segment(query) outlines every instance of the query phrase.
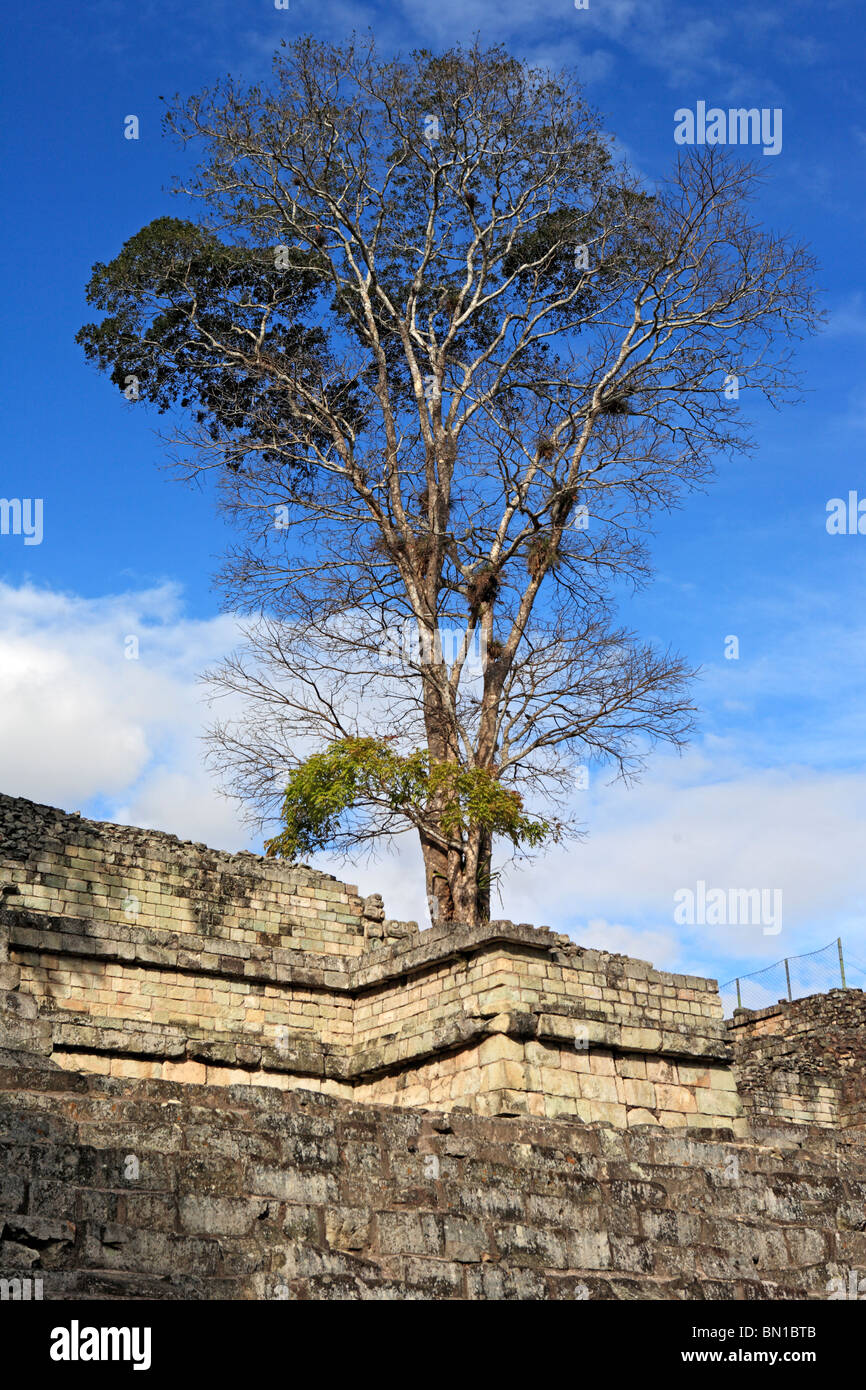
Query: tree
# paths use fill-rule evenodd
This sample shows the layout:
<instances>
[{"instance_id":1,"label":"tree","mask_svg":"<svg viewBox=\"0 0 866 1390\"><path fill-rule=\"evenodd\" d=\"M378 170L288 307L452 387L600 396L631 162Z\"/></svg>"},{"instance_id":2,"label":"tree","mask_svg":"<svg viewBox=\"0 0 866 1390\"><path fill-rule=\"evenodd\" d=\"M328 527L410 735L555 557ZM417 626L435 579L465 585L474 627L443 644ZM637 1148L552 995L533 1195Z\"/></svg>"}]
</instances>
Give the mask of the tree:
<instances>
[{"instance_id":1,"label":"tree","mask_svg":"<svg viewBox=\"0 0 866 1390\"><path fill-rule=\"evenodd\" d=\"M677 654L656 651L616 624L617 599L650 575L645 540L654 512L671 508L711 474L715 456L751 447L729 381L776 402L793 393L790 340L813 329L817 317L810 284L813 261L802 247L756 227L748 209L759 173L710 147L682 156L667 181L651 191L612 158L609 141L570 75L532 69L501 50L473 48L381 61L371 43L333 47L305 38L277 52L272 86L242 90L231 81L168 108L166 127L201 152L195 176L179 189L204 207L201 224L163 219L142 230L109 265L95 266L88 298L109 316L78 334L86 353L120 385L133 373L143 400L192 415L181 437L188 476L215 475L224 507L244 533L221 574L227 602L248 616L246 644L210 675L218 692L242 696L244 715L215 725L211 754L230 786L265 822L279 809L283 827L270 852L295 855L326 845L346 850L407 829L419 834L433 915L470 923L489 916L495 836L525 852L575 826L558 814L578 763L591 758L633 777L656 739L681 745L690 730L689 668ZM546 817L526 809L527 796L550 809Z\"/></svg>"}]
</instances>

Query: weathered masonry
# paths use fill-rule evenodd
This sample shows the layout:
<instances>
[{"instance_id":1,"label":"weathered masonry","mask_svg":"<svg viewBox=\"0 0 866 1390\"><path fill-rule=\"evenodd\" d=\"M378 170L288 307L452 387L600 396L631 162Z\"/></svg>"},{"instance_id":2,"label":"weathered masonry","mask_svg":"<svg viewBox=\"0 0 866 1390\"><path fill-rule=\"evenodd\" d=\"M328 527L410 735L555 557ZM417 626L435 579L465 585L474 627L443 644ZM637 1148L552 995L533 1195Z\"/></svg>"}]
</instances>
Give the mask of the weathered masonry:
<instances>
[{"instance_id":1,"label":"weathered masonry","mask_svg":"<svg viewBox=\"0 0 866 1390\"><path fill-rule=\"evenodd\" d=\"M866 1267L866 998L850 989L724 1020L715 981L657 971L645 962L582 948L565 935L507 921L454 930L388 921L381 903L321 873L248 854L227 855L165 834L90 821L21 799L0 796L0 1273L44 1271L46 1296L243 1297L826 1297L832 1282Z\"/></svg>"}]
</instances>

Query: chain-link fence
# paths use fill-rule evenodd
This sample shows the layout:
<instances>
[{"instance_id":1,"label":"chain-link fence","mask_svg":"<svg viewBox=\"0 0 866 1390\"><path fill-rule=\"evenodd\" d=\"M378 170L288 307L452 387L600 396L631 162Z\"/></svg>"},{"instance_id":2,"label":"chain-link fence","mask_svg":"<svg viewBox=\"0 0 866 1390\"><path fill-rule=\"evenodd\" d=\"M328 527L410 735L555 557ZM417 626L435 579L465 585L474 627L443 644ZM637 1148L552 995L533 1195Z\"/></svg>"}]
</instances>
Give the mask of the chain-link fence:
<instances>
[{"instance_id":1,"label":"chain-link fence","mask_svg":"<svg viewBox=\"0 0 866 1390\"><path fill-rule=\"evenodd\" d=\"M786 958L761 970L737 977L720 986L720 992L726 1017L730 1016L736 1008L760 1009L775 1004L781 999L795 999L837 988L853 987L866 988L866 967L843 952L842 940L838 938L825 947L799 956Z\"/></svg>"}]
</instances>

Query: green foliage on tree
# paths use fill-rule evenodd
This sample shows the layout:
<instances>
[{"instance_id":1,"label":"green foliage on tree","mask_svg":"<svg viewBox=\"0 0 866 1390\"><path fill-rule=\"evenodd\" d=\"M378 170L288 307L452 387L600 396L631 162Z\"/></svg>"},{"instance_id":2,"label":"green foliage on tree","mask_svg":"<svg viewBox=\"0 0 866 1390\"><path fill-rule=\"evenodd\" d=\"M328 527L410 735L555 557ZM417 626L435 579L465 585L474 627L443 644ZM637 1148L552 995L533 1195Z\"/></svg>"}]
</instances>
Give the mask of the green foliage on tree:
<instances>
[{"instance_id":1,"label":"green foliage on tree","mask_svg":"<svg viewBox=\"0 0 866 1390\"><path fill-rule=\"evenodd\" d=\"M506 837L516 846L536 847L556 836L556 823L524 814L521 794L504 787L488 770L432 761L426 748L402 756L385 740L355 737L334 741L326 750L312 755L293 770L288 781L281 813L284 829L266 842L266 854L294 860L330 846L349 812L363 802L386 803L392 811L423 813L432 802L437 804L439 822L445 834L454 835L477 829Z\"/></svg>"},{"instance_id":2,"label":"green foliage on tree","mask_svg":"<svg viewBox=\"0 0 866 1390\"><path fill-rule=\"evenodd\" d=\"M284 459L286 445L298 435L297 423L278 378L289 371L314 386L329 362L325 331L304 321L320 289L322 256L315 246L301 249L286 229L286 245L260 247L225 243L209 230L189 221L164 216L151 222L127 241L112 262L94 264L86 293L88 302L105 315L100 322L85 324L75 337L89 359L122 390L134 377L139 398L163 413L176 406L189 411L211 441L236 440L230 466L236 469L246 456L261 455L263 461ZM357 425L361 416L351 387L331 386L345 413ZM314 429L303 432L304 441L325 443L323 431Z\"/></svg>"}]
</instances>

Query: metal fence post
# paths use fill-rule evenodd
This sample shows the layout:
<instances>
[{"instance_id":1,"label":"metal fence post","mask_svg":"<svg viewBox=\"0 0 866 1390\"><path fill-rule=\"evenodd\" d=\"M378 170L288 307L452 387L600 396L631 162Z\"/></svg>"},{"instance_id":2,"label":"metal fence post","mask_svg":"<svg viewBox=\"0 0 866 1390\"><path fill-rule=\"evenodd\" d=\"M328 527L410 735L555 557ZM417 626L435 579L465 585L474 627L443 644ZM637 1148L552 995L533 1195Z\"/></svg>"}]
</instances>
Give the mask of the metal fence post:
<instances>
[{"instance_id":1,"label":"metal fence post","mask_svg":"<svg viewBox=\"0 0 866 1390\"><path fill-rule=\"evenodd\" d=\"M813 967L820 961L817 977L813 968L811 980L808 972L798 974L798 998L803 997L802 988L812 988L815 994L838 988L832 981L835 965L830 967L829 956L835 944L842 989L848 988L842 939L840 935L826 946L815 951L778 961L769 966L741 977L732 978L719 987L722 994L735 993L738 1008L743 1009L742 991L743 981L754 981L767 993L776 990L776 973L781 965L785 968L788 1002L794 1001L790 961L811 961ZM861 962L853 961L855 970L866 974L866 967ZM852 964L849 957L848 968Z\"/></svg>"}]
</instances>

